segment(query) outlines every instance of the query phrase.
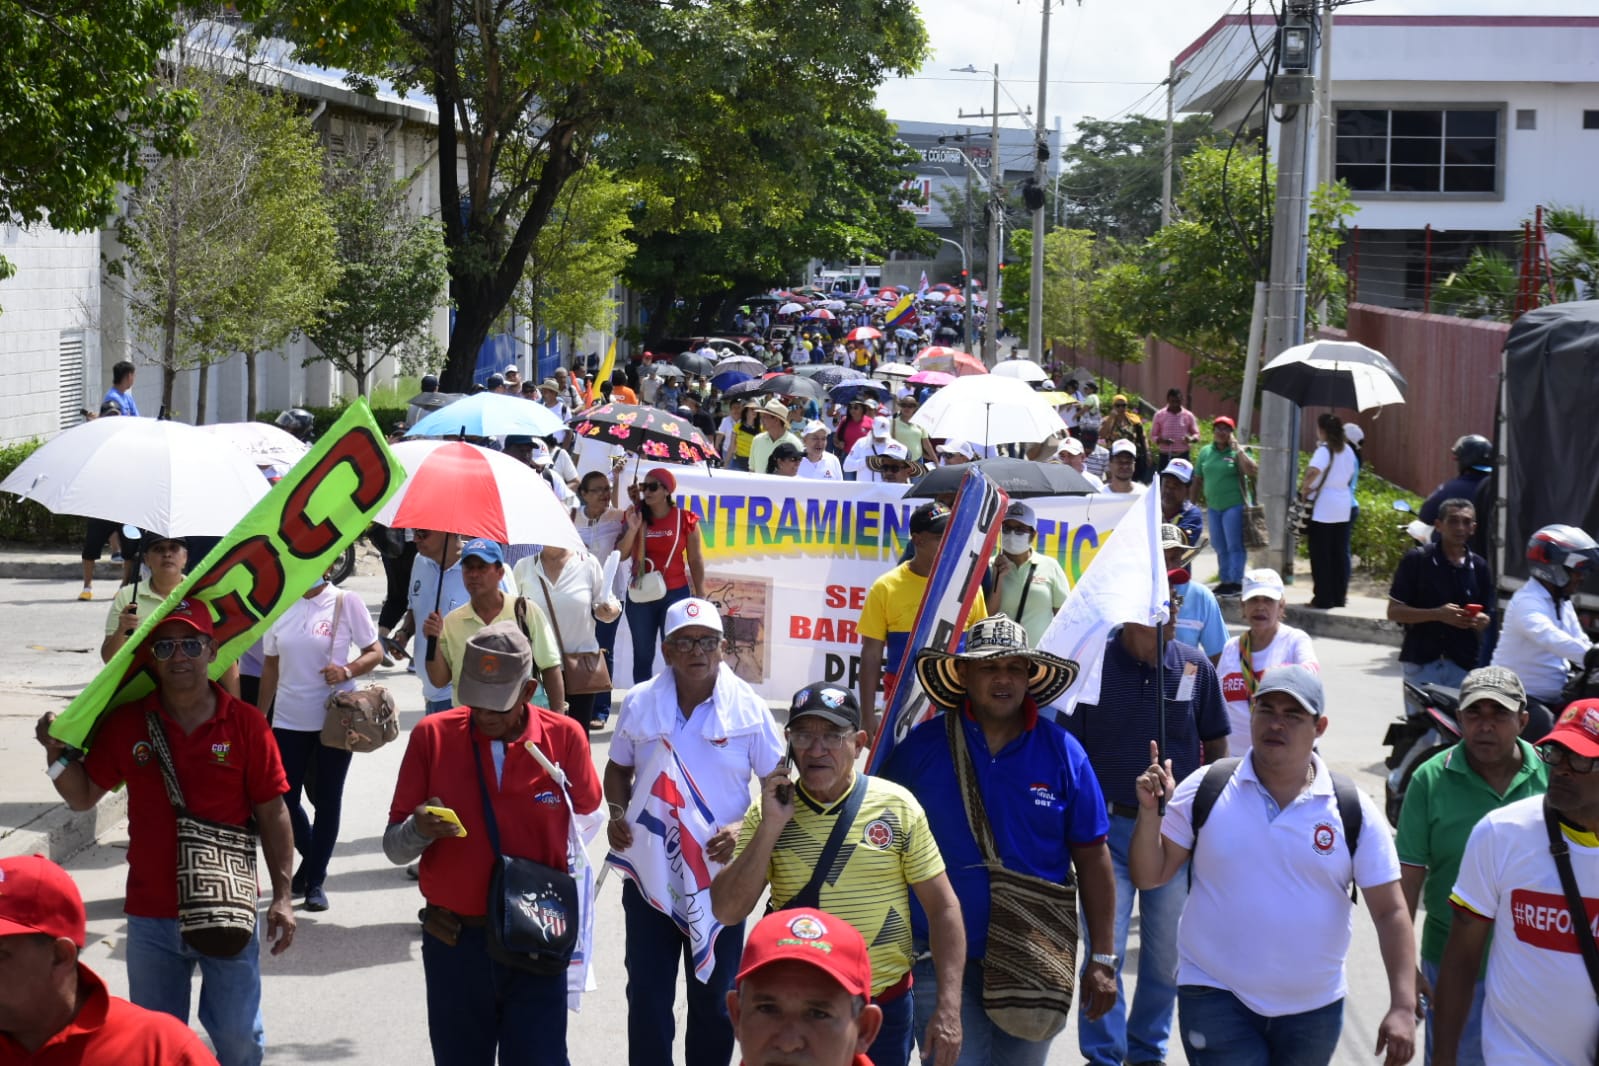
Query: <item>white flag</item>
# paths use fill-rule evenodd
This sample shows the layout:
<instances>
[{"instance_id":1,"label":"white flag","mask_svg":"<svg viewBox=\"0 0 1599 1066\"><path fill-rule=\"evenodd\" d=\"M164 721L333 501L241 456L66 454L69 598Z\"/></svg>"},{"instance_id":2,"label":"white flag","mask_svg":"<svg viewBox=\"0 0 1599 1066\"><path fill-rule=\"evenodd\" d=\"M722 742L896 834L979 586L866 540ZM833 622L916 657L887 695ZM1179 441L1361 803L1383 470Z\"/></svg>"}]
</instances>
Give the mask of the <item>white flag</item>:
<instances>
[{"instance_id":1,"label":"white flag","mask_svg":"<svg viewBox=\"0 0 1599 1066\"><path fill-rule=\"evenodd\" d=\"M1169 615L1170 593L1159 537L1160 504L1158 487L1149 487L1138 502L1123 515L1111 535L1087 567L1039 642L1039 649L1076 661L1081 668L1075 683L1053 704L1061 715L1070 715L1078 702L1098 703L1105 643L1112 628L1123 623L1164 624Z\"/></svg>"}]
</instances>

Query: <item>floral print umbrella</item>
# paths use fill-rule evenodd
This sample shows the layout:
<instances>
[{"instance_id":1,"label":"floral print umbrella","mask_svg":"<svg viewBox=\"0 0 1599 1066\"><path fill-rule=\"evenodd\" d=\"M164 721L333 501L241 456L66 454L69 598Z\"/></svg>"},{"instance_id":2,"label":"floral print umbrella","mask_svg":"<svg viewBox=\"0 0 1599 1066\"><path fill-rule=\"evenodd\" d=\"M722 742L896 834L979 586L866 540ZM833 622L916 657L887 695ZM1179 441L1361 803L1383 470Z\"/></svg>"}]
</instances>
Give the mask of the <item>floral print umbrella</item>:
<instances>
[{"instance_id":1,"label":"floral print umbrella","mask_svg":"<svg viewBox=\"0 0 1599 1066\"><path fill-rule=\"evenodd\" d=\"M698 463L717 456L717 451L701 432L688 421L654 407L616 403L608 403L584 412L571 424L572 431L579 436L613 444L644 459L670 463Z\"/></svg>"}]
</instances>

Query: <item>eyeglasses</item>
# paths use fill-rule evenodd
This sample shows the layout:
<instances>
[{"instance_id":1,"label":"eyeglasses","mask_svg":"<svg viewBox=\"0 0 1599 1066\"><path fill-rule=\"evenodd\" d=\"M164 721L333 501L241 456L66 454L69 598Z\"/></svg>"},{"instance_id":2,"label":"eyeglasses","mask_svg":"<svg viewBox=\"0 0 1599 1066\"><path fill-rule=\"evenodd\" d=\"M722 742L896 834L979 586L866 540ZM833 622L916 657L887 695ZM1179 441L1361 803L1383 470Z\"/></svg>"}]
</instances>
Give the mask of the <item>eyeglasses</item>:
<instances>
[{"instance_id":1,"label":"eyeglasses","mask_svg":"<svg viewBox=\"0 0 1599 1066\"><path fill-rule=\"evenodd\" d=\"M1563 765L1575 774L1586 774L1594 772L1597 761L1594 757L1578 755L1556 743L1539 745L1534 749L1541 761L1552 768L1559 768Z\"/></svg>"},{"instance_id":2,"label":"eyeglasses","mask_svg":"<svg viewBox=\"0 0 1599 1066\"><path fill-rule=\"evenodd\" d=\"M208 641L201 637L166 639L154 641L150 646L152 654L156 660L164 662L172 658L175 651L180 650L185 658L194 659L200 658L208 650Z\"/></svg>"},{"instance_id":3,"label":"eyeglasses","mask_svg":"<svg viewBox=\"0 0 1599 1066\"><path fill-rule=\"evenodd\" d=\"M718 636L707 636L696 638L674 638L664 641L668 646L681 653L689 653L695 651L706 653L714 652L722 642L722 638Z\"/></svg>"},{"instance_id":4,"label":"eyeglasses","mask_svg":"<svg viewBox=\"0 0 1599 1066\"><path fill-rule=\"evenodd\" d=\"M842 747L851 734L846 732L829 731L825 732L815 732L804 730L787 730L786 735L792 747L798 751L807 751L819 748L829 751L836 751Z\"/></svg>"},{"instance_id":5,"label":"eyeglasses","mask_svg":"<svg viewBox=\"0 0 1599 1066\"><path fill-rule=\"evenodd\" d=\"M652 481L642 482L642 489L647 492L654 491L661 491L664 487L661 483Z\"/></svg>"}]
</instances>

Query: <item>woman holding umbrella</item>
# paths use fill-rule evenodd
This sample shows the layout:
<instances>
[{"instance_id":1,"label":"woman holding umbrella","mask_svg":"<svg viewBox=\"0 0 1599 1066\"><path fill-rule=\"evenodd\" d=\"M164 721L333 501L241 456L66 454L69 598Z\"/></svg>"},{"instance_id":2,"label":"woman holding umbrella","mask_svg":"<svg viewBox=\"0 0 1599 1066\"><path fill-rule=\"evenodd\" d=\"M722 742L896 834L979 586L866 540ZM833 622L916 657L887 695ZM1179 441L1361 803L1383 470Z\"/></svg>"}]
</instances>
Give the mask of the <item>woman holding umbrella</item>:
<instances>
[{"instance_id":1,"label":"woman holding umbrella","mask_svg":"<svg viewBox=\"0 0 1599 1066\"><path fill-rule=\"evenodd\" d=\"M1318 446L1311 459L1299 491L1299 500L1308 506L1313 502L1308 542L1314 592L1310 606L1319 610L1345 607L1350 573L1349 547L1353 500L1351 486L1357 467L1354 451L1346 439L1342 420L1332 413L1324 413L1317 418Z\"/></svg>"},{"instance_id":2,"label":"woman holding umbrella","mask_svg":"<svg viewBox=\"0 0 1599 1066\"><path fill-rule=\"evenodd\" d=\"M698 516L677 506L672 496L676 488L675 478L665 467L650 469L640 487L628 489L636 504L626 512L626 529L617 547L623 557L633 559L634 569L625 610L633 646L633 684L650 679L668 607L691 596L704 597L704 566ZM665 593L659 594L648 586L663 584ZM650 580L649 575L659 575L659 581Z\"/></svg>"}]
</instances>

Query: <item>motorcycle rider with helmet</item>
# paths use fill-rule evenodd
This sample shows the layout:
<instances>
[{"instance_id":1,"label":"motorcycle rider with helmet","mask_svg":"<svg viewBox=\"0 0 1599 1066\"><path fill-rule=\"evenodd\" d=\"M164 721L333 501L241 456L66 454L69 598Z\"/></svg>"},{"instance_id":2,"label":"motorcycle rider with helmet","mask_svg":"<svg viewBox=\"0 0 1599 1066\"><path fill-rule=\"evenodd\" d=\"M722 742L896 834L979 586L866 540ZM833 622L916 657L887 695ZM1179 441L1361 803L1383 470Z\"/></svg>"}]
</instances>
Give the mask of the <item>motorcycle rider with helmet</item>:
<instances>
[{"instance_id":1,"label":"motorcycle rider with helmet","mask_svg":"<svg viewBox=\"0 0 1599 1066\"><path fill-rule=\"evenodd\" d=\"M311 443L314 426L314 417L303 408L296 407L282 411L275 420L275 424L299 440L307 444Z\"/></svg>"},{"instance_id":2,"label":"motorcycle rider with helmet","mask_svg":"<svg viewBox=\"0 0 1599 1066\"><path fill-rule=\"evenodd\" d=\"M1585 579L1599 564L1599 543L1581 528L1557 523L1537 530L1529 539L1526 555L1530 579L1513 595L1506 610L1492 664L1509 668L1521 678L1530 699L1558 711L1570 663L1585 668L1599 667L1599 650L1584 634L1571 598Z\"/></svg>"},{"instance_id":3,"label":"motorcycle rider with helmet","mask_svg":"<svg viewBox=\"0 0 1599 1066\"><path fill-rule=\"evenodd\" d=\"M1418 517L1426 525L1436 525L1437 511L1444 500L1459 498L1471 501L1477 510L1482 531L1471 545L1472 550L1486 557L1486 529L1491 509L1484 505L1491 501L1478 498L1479 489L1491 489L1491 485L1484 485L1494 470L1495 454L1493 442L1478 434L1470 434L1459 437L1450 450L1457 463L1458 473L1456 477L1440 485L1421 506Z\"/></svg>"}]
</instances>

